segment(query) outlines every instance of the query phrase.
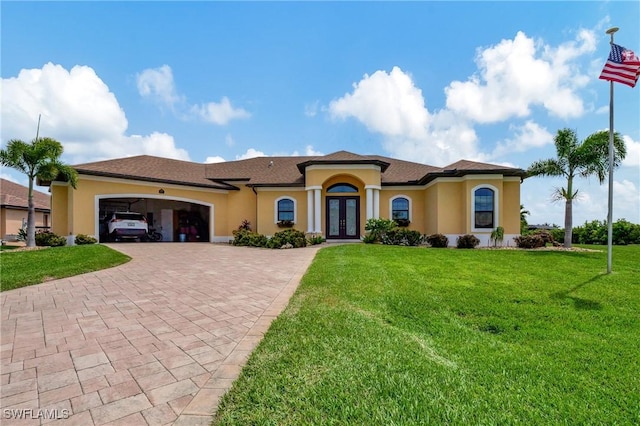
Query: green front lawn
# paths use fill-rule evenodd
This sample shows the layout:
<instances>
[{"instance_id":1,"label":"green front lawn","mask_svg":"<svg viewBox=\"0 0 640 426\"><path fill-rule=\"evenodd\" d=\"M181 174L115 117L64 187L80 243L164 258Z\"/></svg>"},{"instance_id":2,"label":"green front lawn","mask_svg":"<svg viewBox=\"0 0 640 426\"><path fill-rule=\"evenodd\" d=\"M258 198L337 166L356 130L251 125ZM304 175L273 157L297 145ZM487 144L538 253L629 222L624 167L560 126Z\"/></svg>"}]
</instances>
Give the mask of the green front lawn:
<instances>
[{"instance_id":1,"label":"green front lawn","mask_svg":"<svg viewBox=\"0 0 640 426\"><path fill-rule=\"evenodd\" d=\"M331 247L321 250L286 310L273 324L228 394L223 398L214 424L381 424L640 424L640 246L614 247L614 273L606 276L606 247L600 252L557 252L410 248L360 244Z\"/></svg>"},{"instance_id":2,"label":"green front lawn","mask_svg":"<svg viewBox=\"0 0 640 426\"><path fill-rule=\"evenodd\" d=\"M129 261L129 257L106 246L98 244L94 245L87 245L55 247L31 251L5 252L0 255L0 276L1 290L4 291L39 283L52 279L62 278L116 266Z\"/></svg>"}]
</instances>

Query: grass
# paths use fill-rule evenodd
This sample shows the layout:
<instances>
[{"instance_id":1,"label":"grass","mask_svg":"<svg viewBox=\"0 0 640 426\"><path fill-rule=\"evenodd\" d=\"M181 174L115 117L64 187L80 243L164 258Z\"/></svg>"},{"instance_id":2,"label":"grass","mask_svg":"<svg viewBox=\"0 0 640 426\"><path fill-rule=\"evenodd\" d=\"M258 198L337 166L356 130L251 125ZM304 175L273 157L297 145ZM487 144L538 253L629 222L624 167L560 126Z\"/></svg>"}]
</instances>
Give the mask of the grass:
<instances>
[{"instance_id":1,"label":"grass","mask_svg":"<svg viewBox=\"0 0 640 426\"><path fill-rule=\"evenodd\" d=\"M7 251L17 249L23 247L19 245L8 245L2 244L4 245L0 245L0 251Z\"/></svg>"},{"instance_id":2,"label":"grass","mask_svg":"<svg viewBox=\"0 0 640 426\"><path fill-rule=\"evenodd\" d=\"M30 251L4 252L0 257L0 277L1 291L9 290L39 283L49 280L62 278L116 266L129 261L129 257L106 246L105 245L87 245L56 247Z\"/></svg>"},{"instance_id":3,"label":"grass","mask_svg":"<svg viewBox=\"0 0 640 426\"><path fill-rule=\"evenodd\" d=\"M640 323L637 312L640 305L640 246L614 247L614 273L606 276L606 247L599 252L559 252L431 249L366 245L345 245L321 249L285 312L276 319L229 392L224 396L213 424L264 424L268 425L341 424L640 424Z\"/></svg>"}]
</instances>

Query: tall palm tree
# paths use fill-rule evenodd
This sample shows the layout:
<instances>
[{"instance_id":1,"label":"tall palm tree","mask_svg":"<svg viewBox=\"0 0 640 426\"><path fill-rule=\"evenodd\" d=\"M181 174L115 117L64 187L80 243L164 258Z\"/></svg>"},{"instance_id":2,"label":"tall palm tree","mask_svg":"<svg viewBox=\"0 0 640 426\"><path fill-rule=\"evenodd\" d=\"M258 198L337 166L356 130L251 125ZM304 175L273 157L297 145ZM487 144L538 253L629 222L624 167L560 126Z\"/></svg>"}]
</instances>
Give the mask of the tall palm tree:
<instances>
[{"instance_id":1,"label":"tall palm tree","mask_svg":"<svg viewBox=\"0 0 640 426\"><path fill-rule=\"evenodd\" d=\"M33 185L36 178L49 181L61 177L68 181L74 189L77 184L77 172L71 167L63 163L59 159L63 152L63 147L61 143L51 138L36 138L30 143L15 139L10 140L5 149L0 149L0 164L18 170L27 175L29 180L28 191L27 241L27 247L35 247L35 209L33 199Z\"/></svg>"},{"instance_id":2,"label":"tall palm tree","mask_svg":"<svg viewBox=\"0 0 640 426\"><path fill-rule=\"evenodd\" d=\"M580 143L574 130L565 128L558 131L553 140L556 148L557 158L536 161L527 169L527 176L562 176L567 178L567 187L556 188L553 197L554 201L565 201L565 225L564 246L570 248L572 241L572 201L577 198L578 190L574 190L573 181L575 177L583 177L596 176L602 184L609 169L608 160L609 132L606 130L593 133ZM619 134L614 133L614 167L617 167L626 156L625 144Z\"/></svg>"}]
</instances>

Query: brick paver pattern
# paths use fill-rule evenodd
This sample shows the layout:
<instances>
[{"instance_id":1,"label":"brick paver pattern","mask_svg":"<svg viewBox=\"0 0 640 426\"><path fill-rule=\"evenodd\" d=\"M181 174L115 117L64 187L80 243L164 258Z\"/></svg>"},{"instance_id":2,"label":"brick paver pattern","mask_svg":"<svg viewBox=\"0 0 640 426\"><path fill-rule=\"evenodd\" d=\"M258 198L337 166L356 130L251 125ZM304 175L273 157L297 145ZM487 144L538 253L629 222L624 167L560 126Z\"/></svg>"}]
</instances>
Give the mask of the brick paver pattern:
<instances>
[{"instance_id":1,"label":"brick paver pattern","mask_svg":"<svg viewBox=\"0 0 640 426\"><path fill-rule=\"evenodd\" d=\"M201 243L128 243L111 246L133 257L131 261L118 267L0 293L1 307L1 425L61 424L68 425L209 425L221 397L228 389L273 319L283 310L317 251L316 247L287 250L256 249Z\"/></svg>"}]
</instances>

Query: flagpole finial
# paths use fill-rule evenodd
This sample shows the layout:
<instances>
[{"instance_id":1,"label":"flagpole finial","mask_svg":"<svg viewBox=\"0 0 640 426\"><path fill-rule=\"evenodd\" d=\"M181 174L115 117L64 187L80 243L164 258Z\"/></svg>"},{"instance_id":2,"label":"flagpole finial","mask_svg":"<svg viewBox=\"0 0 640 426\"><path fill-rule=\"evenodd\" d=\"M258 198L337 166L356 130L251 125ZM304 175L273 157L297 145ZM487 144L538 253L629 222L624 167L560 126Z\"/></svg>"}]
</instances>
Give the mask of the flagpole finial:
<instances>
[{"instance_id":1,"label":"flagpole finial","mask_svg":"<svg viewBox=\"0 0 640 426\"><path fill-rule=\"evenodd\" d=\"M619 27L612 27L607 30L606 29L606 34L609 34L611 38L610 40L610 44L613 44L614 34L615 33L619 30Z\"/></svg>"}]
</instances>

